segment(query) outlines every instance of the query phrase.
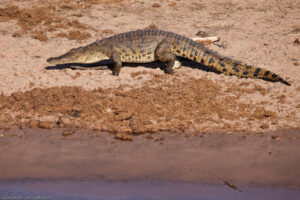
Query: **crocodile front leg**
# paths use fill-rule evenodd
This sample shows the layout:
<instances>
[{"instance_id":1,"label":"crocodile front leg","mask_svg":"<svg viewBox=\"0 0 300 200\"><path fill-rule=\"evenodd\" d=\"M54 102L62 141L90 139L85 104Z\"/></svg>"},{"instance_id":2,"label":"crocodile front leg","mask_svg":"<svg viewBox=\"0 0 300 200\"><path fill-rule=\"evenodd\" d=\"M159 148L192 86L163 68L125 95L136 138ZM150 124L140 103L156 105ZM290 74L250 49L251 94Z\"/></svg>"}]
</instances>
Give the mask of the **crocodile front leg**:
<instances>
[{"instance_id":1,"label":"crocodile front leg","mask_svg":"<svg viewBox=\"0 0 300 200\"><path fill-rule=\"evenodd\" d=\"M117 76L118 76L120 72L122 67L122 63L120 55L117 51L114 50L112 54L112 58L110 59L114 62L114 66L112 71L112 75Z\"/></svg>"}]
</instances>

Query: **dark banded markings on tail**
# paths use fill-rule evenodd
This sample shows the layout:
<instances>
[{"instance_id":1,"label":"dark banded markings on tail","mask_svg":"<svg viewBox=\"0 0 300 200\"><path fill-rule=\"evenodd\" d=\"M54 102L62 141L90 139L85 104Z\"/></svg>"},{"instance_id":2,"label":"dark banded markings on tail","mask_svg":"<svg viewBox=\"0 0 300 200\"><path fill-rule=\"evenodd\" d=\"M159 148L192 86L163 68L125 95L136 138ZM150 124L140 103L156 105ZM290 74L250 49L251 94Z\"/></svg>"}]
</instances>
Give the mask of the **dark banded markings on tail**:
<instances>
[{"instance_id":1,"label":"dark banded markings on tail","mask_svg":"<svg viewBox=\"0 0 300 200\"><path fill-rule=\"evenodd\" d=\"M276 74L272 74L272 77L275 78L278 76Z\"/></svg>"},{"instance_id":2,"label":"dark banded markings on tail","mask_svg":"<svg viewBox=\"0 0 300 200\"><path fill-rule=\"evenodd\" d=\"M257 77L259 73L261 70L260 68L257 68L254 73L253 76L256 77Z\"/></svg>"},{"instance_id":3,"label":"dark banded markings on tail","mask_svg":"<svg viewBox=\"0 0 300 200\"><path fill-rule=\"evenodd\" d=\"M243 74L244 75L248 75L250 73L248 71L244 71Z\"/></svg>"},{"instance_id":4,"label":"dark banded markings on tail","mask_svg":"<svg viewBox=\"0 0 300 200\"><path fill-rule=\"evenodd\" d=\"M212 63L214 63L214 58L211 57L209 61L210 65Z\"/></svg>"},{"instance_id":5,"label":"dark banded markings on tail","mask_svg":"<svg viewBox=\"0 0 300 200\"><path fill-rule=\"evenodd\" d=\"M252 67L253 66L247 65L246 64L246 69L251 69Z\"/></svg>"},{"instance_id":6,"label":"dark banded markings on tail","mask_svg":"<svg viewBox=\"0 0 300 200\"><path fill-rule=\"evenodd\" d=\"M201 63L204 64L205 60L204 59L209 55L205 52L202 57L201 59Z\"/></svg>"},{"instance_id":7,"label":"dark banded markings on tail","mask_svg":"<svg viewBox=\"0 0 300 200\"><path fill-rule=\"evenodd\" d=\"M192 53L195 54L197 53L197 50L194 48L192 48Z\"/></svg>"},{"instance_id":8,"label":"dark banded markings on tail","mask_svg":"<svg viewBox=\"0 0 300 200\"><path fill-rule=\"evenodd\" d=\"M233 68L232 69L236 72L238 73L240 70L237 68L238 64L234 64Z\"/></svg>"},{"instance_id":9,"label":"dark banded markings on tail","mask_svg":"<svg viewBox=\"0 0 300 200\"><path fill-rule=\"evenodd\" d=\"M268 76L270 73L270 71L266 71L264 74L264 76Z\"/></svg>"},{"instance_id":10,"label":"dark banded markings on tail","mask_svg":"<svg viewBox=\"0 0 300 200\"><path fill-rule=\"evenodd\" d=\"M220 58L219 63L219 65L223 67L225 67L225 65Z\"/></svg>"}]
</instances>

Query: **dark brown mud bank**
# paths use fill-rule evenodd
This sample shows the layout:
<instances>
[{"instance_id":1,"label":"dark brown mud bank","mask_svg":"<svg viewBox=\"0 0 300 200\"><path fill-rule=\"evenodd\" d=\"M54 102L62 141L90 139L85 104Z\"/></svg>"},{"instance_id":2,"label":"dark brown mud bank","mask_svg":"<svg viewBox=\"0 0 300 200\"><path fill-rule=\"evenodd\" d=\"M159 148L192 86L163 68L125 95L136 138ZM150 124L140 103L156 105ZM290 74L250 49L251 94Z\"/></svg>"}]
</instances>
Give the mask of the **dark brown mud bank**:
<instances>
[{"instance_id":1,"label":"dark brown mud bank","mask_svg":"<svg viewBox=\"0 0 300 200\"><path fill-rule=\"evenodd\" d=\"M219 133L203 134L164 133L146 134L133 137L133 141L122 141L114 139L114 134L85 130L77 130L74 134L67 136L62 135L64 129L12 129L0 132L0 144L1 148L0 155L0 181L27 179L58 179L101 180L153 180L176 181L216 184L222 184L226 181L240 186L245 185L266 186L292 188L300 188L300 130L280 131L261 134L241 133L223 134Z\"/></svg>"}]
</instances>

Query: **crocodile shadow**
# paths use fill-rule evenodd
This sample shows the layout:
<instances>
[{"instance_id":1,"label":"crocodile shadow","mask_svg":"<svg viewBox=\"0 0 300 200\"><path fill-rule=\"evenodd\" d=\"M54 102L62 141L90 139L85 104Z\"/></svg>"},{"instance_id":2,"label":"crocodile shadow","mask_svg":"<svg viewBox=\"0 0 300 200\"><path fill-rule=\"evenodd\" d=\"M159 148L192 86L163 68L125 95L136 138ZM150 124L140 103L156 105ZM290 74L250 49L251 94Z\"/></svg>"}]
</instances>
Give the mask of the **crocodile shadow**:
<instances>
[{"instance_id":1,"label":"crocodile shadow","mask_svg":"<svg viewBox=\"0 0 300 200\"><path fill-rule=\"evenodd\" d=\"M47 70L58 70L69 69L78 70L91 69L96 68L101 70L112 69L113 65L113 62L110 60L102 60L104 61L88 64L78 63L74 63L60 64L53 66L48 66L44 68ZM81 68L76 68L79 67Z\"/></svg>"},{"instance_id":2,"label":"crocodile shadow","mask_svg":"<svg viewBox=\"0 0 300 200\"><path fill-rule=\"evenodd\" d=\"M95 63L90 64L74 63L62 64L54 66L48 66L44 68L47 70L60 70L68 68L75 70L83 70L92 69L101 70L105 70L109 69L112 70L114 64L112 60L103 60L103 61ZM197 69L208 72L213 72L217 74L221 74L222 73L212 68L207 66L181 57L177 57L177 61L178 59L182 64L182 66L189 67L195 69ZM148 68L156 69L159 68L164 71L165 65L164 63L159 61L154 61L156 62L146 63L126 63L126 61L123 65L127 67L137 67L142 66ZM261 79L268 82L276 82L276 81L263 78L259 78ZM246 77L241 77L244 78Z\"/></svg>"},{"instance_id":3,"label":"crocodile shadow","mask_svg":"<svg viewBox=\"0 0 300 200\"><path fill-rule=\"evenodd\" d=\"M114 64L112 60L105 60L98 62L89 64L77 63L59 64L55 66L48 66L44 68L47 70L60 70L70 68L68 69L79 70L93 69L100 70L105 70L109 69L112 70ZM188 67L201 70L208 72L213 72L219 74L221 73L213 69L202 64L197 63L184 58L177 58L182 64L182 66ZM146 63L126 63L126 61L123 65L127 67L135 67L142 66L148 68L155 69L159 68L162 70L164 69L165 65L164 63L159 61L154 61L156 62Z\"/></svg>"}]
</instances>

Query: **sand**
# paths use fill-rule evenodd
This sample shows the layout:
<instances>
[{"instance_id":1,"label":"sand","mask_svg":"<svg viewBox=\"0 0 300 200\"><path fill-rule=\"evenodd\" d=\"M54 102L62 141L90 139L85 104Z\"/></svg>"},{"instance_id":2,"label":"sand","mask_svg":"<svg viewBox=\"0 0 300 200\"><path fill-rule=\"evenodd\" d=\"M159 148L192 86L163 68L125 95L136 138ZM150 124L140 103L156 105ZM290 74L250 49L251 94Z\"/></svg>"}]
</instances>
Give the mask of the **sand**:
<instances>
[{"instance_id":1,"label":"sand","mask_svg":"<svg viewBox=\"0 0 300 200\"><path fill-rule=\"evenodd\" d=\"M2 50L0 54L0 145L0 180L24 179L33 178L40 179L129 180L160 180L224 184L224 180L234 184L299 188L300 80L300 2L291 0L286 1L270 0L263 1L229 0L222 2L214 0L205 1L193 0L122 1L118 0L47 0L43 1L23 0L0 0L0 42ZM164 29L192 38L198 35L217 36L221 41L207 45L211 50L251 65L266 68L290 82L291 86L254 79L242 79L212 72L192 62L184 61L183 66L172 75L163 74L163 63L137 64L126 64L118 77L112 76L109 62L101 66L91 65L85 70L64 67L50 66L46 61L49 57L58 56L73 48L86 45L96 40L115 34L149 27Z\"/></svg>"},{"instance_id":2,"label":"sand","mask_svg":"<svg viewBox=\"0 0 300 200\"><path fill-rule=\"evenodd\" d=\"M300 47L296 40L300 38L300 17L299 12L300 4L294 1L282 3L270 0L258 4L247 1L227 1L227 3L190 1L95 1L70 2L60 1L45 1L41 3L34 1L2 1L0 12L0 42L3 50L0 54L0 90L2 94L1 99L0 128L19 127L73 127L105 130L113 133L122 132L132 134L174 129L184 131L253 131L257 132L284 129L297 128L300 124L300 66ZM272 83L261 80L243 79L218 74L199 69L199 65L187 63L172 76L163 74L160 62L149 65L125 65L119 77L111 76L111 69L97 70L77 70L56 68L47 64L47 58L60 55L72 48L88 44L98 39L126 31L146 28L153 26L194 38L199 30L210 36L217 36L221 38L221 42L208 46L223 55L232 57L252 65L266 68L282 76L293 85L289 87L279 83Z\"/></svg>"}]
</instances>

